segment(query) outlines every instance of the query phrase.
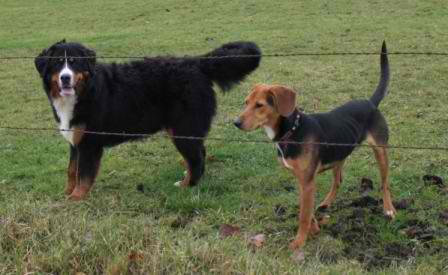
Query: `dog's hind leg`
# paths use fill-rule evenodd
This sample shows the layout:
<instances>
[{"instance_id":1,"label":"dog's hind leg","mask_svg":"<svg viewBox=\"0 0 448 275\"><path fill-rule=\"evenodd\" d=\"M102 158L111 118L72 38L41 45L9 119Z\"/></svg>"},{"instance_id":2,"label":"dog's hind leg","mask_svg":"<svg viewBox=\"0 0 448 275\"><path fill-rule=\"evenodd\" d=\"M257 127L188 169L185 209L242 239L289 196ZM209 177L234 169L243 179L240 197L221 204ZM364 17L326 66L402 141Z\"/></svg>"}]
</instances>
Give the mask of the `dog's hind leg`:
<instances>
[{"instance_id":1,"label":"dog's hind leg","mask_svg":"<svg viewBox=\"0 0 448 275\"><path fill-rule=\"evenodd\" d=\"M396 211L392 203L390 188L388 177L388 161L387 148L382 147L378 147L374 146L373 149L379 168L381 176L382 187L383 197L383 207L385 215L391 218L394 218Z\"/></svg>"},{"instance_id":2,"label":"dog's hind leg","mask_svg":"<svg viewBox=\"0 0 448 275\"><path fill-rule=\"evenodd\" d=\"M187 170L183 180L175 183L176 186L187 187L196 185L203 174L205 169L205 148L202 140L180 139L174 138L173 142L178 150L186 161Z\"/></svg>"},{"instance_id":3,"label":"dog's hind leg","mask_svg":"<svg viewBox=\"0 0 448 275\"><path fill-rule=\"evenodd\" d=\"M103 151L102 147L90 146L82 146L75 149L78 150L77 157L77 163L76 172L78 181L73 191L67 199L74 200L80 200L85 198L89 192L94 183L99 170L102 155Z\"/></svg>"},{"instance_id":4,"label":"dog's hind leg","mask_svg":"<svg viewBox=\"0 0 448 275\"><path fill-rule=\"evenodd\" d=\"M196 185L202 176L205 170L205 163L206 151L204 145L204 140L210 128L215 109L216 102L215 101L213 91L209 86L207 89L200 89L190 93L188 99L190 104L184 107L187 111L180 114L170 121L167 131L177 149L184 158L187 170L183 180L175 183L176 186L187 187Z\"/></svg>"},{"instance_id":5,"label":"dog's hind leg","mask_svg":"<svg viewBox=\"0 0 448 275\"><path fill-rule=\"evenodd\" d=\"M345 161L339 161L341 162L336 163L333 168L333 181L330 192L327 194L324 200L318 207L318 209L325 209L329 208L336 198L337 192L342 181L342 173L344 162Z\"/></svg>"},{"instance_id":6,"label":"dog's hind leg","mask_svg":"<svg viewBox=\"0 0 448 275\"><path fill-rule=\"evenodd\" d=\"M367 142L371 145L374 152L375 157L378 164L381 178L383 197L383 204L384 214L389 217L394 218L396 211L393 205L391 195L389 181L388 179L389 175L389 169L388 150L386 146L388 139L388 130L386 122L383 116L378 112L375 117L375 122L374 120L373 127L368 131Z\"/></svg>"}]
</instances>

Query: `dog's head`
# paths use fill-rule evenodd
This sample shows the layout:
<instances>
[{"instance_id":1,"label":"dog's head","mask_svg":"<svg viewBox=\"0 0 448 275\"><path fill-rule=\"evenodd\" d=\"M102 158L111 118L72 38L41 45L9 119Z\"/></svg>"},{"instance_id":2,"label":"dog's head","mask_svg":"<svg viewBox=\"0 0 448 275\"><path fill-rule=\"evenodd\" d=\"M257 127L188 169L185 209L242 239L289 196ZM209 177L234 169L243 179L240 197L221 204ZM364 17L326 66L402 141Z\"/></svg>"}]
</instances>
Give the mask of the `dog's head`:
<instances>
[{"instance_id":1,"label":"dog's head","mask_svg":"<svg viewBox=\"0 0 448 275\"><path fill-rule=\"evenodd\" d=\"M263 126L267 126L272 127L276 122L280 116L287 117L294 112L295 106L295 101L296 93L290 88L279 85L273 85L257 84L251 91L245 100L245 108L238 118L234 122L235 126L242 130L251 131Z\"/></svg>"},{"instance_id":2,"label":"dog's head","mask_svg":"<svg viewBox=\"0 0 448 275\"><path fill-rule=\"evenodd\" d=\"M95 65L96 61L95 52L78 43L67 43L64 39L43 50L35 59L35 64L36 68L43 80L49 94L53 99L61 97L72 96L79 96L84 92L87 83L95 73Z\"/></svg>"}]
</instances>

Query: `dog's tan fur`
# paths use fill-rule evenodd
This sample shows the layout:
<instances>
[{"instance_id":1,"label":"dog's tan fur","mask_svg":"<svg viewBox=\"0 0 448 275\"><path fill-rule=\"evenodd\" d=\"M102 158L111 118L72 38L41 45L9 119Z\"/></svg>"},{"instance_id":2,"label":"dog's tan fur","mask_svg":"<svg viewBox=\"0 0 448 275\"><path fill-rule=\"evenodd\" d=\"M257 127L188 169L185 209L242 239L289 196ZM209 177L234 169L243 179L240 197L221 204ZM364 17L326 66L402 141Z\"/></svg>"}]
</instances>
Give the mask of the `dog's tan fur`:
<instances>
[{"instance_id":1,"label":"dog's tan fur","mask_svg":"<svg viewBox=\"0 0 448 275\"><path fill-rule=\"evenodd\" d=\"M299 249L303 246L309 234L315 234L319 232L319 225L314 217L314 212L316 185L316 176L320 173L330 169L333 169L333 183L330 191L326 196L320 207L329 207L335 199L337 191L342 180L342 169L344 164L344 160L334 162L323 166L317 154L318 145L312 143L315 141L311 135L302 146L302 152L295 158L288 158L284 159L282 155L279 160L285 167L289 168L298 180L300 208L299 221L299 226L296 238L290 243L290 248L294 250ZM279 116L287 117L295 110L295 92L288 87L277 85L272 85L258 84L252 90L245 100L246 106L238 119L239 123L238 127L243 130L248 131L254 130L261 127L265 128L272 139L272 133L277 133L279 125ZM372 146L373 150L380 169L383 193L384 209L385 214L393 218L396 212L395 208L392 204L391 195L389 190L387 149L383 147L378 147ZM366 140L372 145L378 145L370 134Z\"/></svg>"}]
</instances>

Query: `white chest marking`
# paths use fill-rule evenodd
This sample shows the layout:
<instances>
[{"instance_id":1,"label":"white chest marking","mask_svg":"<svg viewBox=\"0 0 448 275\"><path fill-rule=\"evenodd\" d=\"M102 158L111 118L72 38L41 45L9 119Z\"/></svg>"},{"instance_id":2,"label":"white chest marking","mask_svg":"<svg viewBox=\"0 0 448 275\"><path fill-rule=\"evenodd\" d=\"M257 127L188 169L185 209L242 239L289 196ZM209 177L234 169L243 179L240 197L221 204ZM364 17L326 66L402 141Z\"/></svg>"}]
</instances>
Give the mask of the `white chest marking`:
<instances>
[{"instance_id":1,"label":"white chest marking","mask_svg":"<svg viewBox=\"0 0 448 275\"><path fill-rule=\"evenodd\" d=\"M265 131L267 135L271 140L274 139L275 135L275 133L273 129L267 126L264 126Z\"/></svg>"},{"instance_id":2,"label":"white chest marking","mask_svg":"<svg viewBox=\"0 0 448 275\"><path fill-rule=\"evenodd\" d=\"M275 143L275 144L281 155L282 160L285 167L292 170L293 168L293 167L289 165L284 157L284 155L282 150L278 143Z\"/></svg>"},{"instance_id":3,"label":"white chest marking","mask_svg":"<svg viewBox=\"0 0 448 275\"><path fill-rule=\"evenodd\" d=\"M53 105L59 118L60 122L59 127L61 135L74 146L73 135L74 133L71 131L62 131L65 130L71 130L70 122L73 117L74 108L77 101L76 96L64 96L53 100Z\"/></svg>"},{"instance_id":4,"label":"white chest marking","mask_svg":"<svg viewBox=\"0 0 448 275\"><path fill-rule=\"evenodd\" d=\"M281 155L282 161L285 167L287 167L289 169L293 169L293 167L289 165L284 157L283 151L282 150L278 143L275 143L275 144ZM265 126L264 127L265 131L268 136L271 140L274 139L274 138L276 134L272 128Z\"/></svg>"}]
</instances>

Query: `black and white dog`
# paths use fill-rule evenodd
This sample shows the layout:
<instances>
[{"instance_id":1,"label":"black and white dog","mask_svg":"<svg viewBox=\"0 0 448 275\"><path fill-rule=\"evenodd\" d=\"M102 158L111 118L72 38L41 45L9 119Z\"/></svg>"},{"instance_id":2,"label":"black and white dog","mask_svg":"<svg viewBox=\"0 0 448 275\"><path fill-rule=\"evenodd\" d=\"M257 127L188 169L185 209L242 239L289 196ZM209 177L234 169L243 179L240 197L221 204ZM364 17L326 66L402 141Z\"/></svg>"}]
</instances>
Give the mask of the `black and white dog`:
<instances>
[{"instance_id":1,"label":"black and white dog","mask_svg":"<svg viewBox=\"0 0 448 275\"><path fill-rule=\"evenodd\" d=\"M239 82L258 67L260 60L260 51L256 44L249 42L235 42L226 44L203 56L178 58L174 57L154 57L123 64L101 64L96 62L95 52L78 43L69 43L63 40L44 50L35 60L36 67L41 77L55 117L64 137L70 144L70 160L68 170L68 181L64 192L73 200L83 199L92 187L99 169L103 148L116 145L139 137L112 135L97 135L85 133L90 131L137 134L152 134L164 129L171 136L183 136L206 137L216 110L216 102L213 86L213 81L226 91ZM197 183L204 171L205 148L202 140L173 139L173 143L185 159L187 166L187 173L183 180L177 184L183 187L191 186Z\"/></svg>"}]
</instances>

